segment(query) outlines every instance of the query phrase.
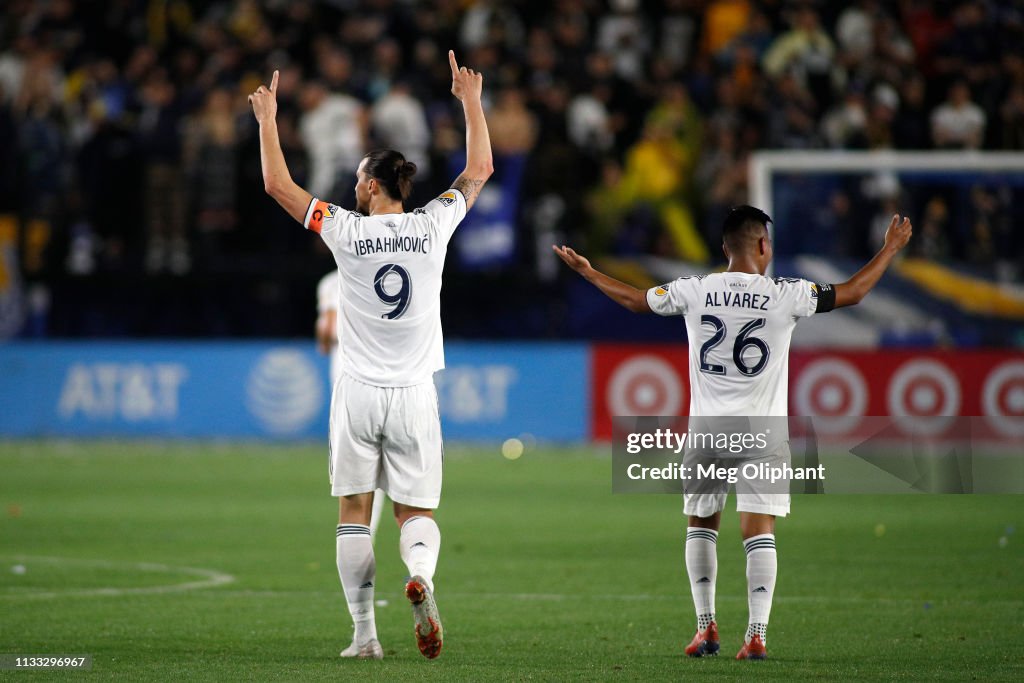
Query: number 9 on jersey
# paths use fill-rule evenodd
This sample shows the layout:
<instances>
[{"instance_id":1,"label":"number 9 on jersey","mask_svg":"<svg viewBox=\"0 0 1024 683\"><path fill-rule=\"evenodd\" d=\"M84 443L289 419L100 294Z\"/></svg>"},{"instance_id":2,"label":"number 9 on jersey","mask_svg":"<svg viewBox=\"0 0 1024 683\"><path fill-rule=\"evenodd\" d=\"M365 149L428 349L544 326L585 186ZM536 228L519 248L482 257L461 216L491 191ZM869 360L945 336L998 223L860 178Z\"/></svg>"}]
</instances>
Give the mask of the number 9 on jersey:
<instances>
[{"instance_id":1,"label":"number 9 on jersey","mask_svg":"<svg viewBox=\"0 0 1024 683\"><path fill-rule=\"evenodd\" d=\"M386 319L396 319L401 317L406 311L411 300L412 284L409 274L403 267L396 264L388 264L381 267L377 272L374 278L374 290L380 300L385 304L394 307L389 311L380 316Z\"/></svg>"}]
</instances>

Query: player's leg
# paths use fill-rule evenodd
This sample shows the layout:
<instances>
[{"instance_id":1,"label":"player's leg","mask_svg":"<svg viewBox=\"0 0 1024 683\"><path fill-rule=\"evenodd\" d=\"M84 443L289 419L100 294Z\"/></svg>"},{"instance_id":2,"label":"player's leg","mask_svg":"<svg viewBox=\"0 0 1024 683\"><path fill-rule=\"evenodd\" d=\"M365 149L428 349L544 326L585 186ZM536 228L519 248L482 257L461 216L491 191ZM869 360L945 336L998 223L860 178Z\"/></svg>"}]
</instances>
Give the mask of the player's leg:
<instances>
[{"instance_id":1,"label":"player's leg","mask_svg":"<svg viewBox=\"0 0 1024 683\"><path fill-rule=\"evenodd\" d=\"M375 538L383 512L386 495L381 489L377 489L374 496L369 524L371 543L375 542Z\"/></svg>"},{"instance_id":2,"label":"player's leg","mask_svg":"<svg viewBox=\"0 0 1024 683\"><path fill-rule=\"evenodd\" d=\"M433 590L433 579L439 555L441 540L440 530L434 518L432 510L396 503L394 505L395 518L400 530L400 552L402 560L406 564L410 576L421 576L429 588Z\"/></svg>"},{"instance_id":3,"label":"player's leg","mask_svg":"<svg viewBox=\"0 0 1024 683\"><path fill-rule=\"evenodd\" d=\"M737 656L738 659L757 659L766 657L766 632L770 614L777 575L777 556L775 544L775 515L752 512L740 512L740 525L746 557L746 570L749 614L748 627L744 640L745 645Z\"/></svg>"},{"instance_id":4,"label":"player's leg","mask_svg":"<svg viewBox=\"0 0 1024 683\"><path fill-rule=\"evenodd\" d=\"M767 657L766 644L766 635L777 576L777 558L775 540L775 518L787 516L791 507L787 481L774 483L755 478L740 477L736 483L737 499L737 509L740 514L740 529L746 556L746 569L749 616L743 647L737 655L737 659L763 659ZM788 444L783 443L773 455L751 460L755 464L763 463L771 467L789 463L790 455Z\"/></svg>"},{"instance_id":5,"label":"player's leg","mask_svg":"<svg viewBox=\"0 0 1024 683\"><path fill-rule=\"evenodd\" d=\"M335 386L332 401L330 432L331 454L330 474L333 494L339 498L339 523L337 529L336 555L338 572L355 630L352 644L340 653L342 657L382 658L383 652L377 639L374 610L375 562L369 525L381 458L375 435L381 418L374 418L386 414L386 402L376 395L377 389L343 377Z\"/></svg>"},{"instance_id":6,"label":"player's leg","mask_svg":"<svg viewBox=\"0 0 1024 683\"><path fill-rule=\"evenodd\" d=\"M695 657L718 654L719 641L715 616L715 598L717 575L717 540L721 517L720 513L725 503L725 494L706 494L688 494L684 496L684 511L688 516L688 523L685 546L685 559L697 620L697 630L691 642L685 649L687 655Z\"/></svg>"},{"instance_id":7,"label":"player's leg","mask_svg":"<svg viewBox=\"0 0 1024 683\"><path fill-rule=\"evenodd\" d=\"M375 563L369 525L374 492L339 497L339 523L337 531L337 568L355 630L352 644L340 654L344 657L379 658L384 655L377 639L374 606Z\"/></svg>"},{"instance_id":8,"label":"player's leg","mask_svg":"<svg viewBox=\"0 0 1024 683\"><path fill-rule=\"evenodd\" d=\"M410 577L405 586L405 594L413 609L414 627L418 648L425 657L433 659L440 654L443 641L443 627L433 592L433 576L436 568L440 547L441 535L431 510L395 502L395 518L400 528L400 554L408 569Z\"/></svg>"},{"instance_id":9,"label":"player's leg","mask_svg":"<svg viewBox=\"0 0 1024 683\"><path fill-rule=\"evenodd\" d=\"M430 659L439 655L442 644L443 630L434 597L434 576L441 544L441 535L433 514L440 501L443 453L436 393L433 382L415 386L390 389L393 393L384 432L382 470L385 491L394 503L395 517L400 529L400 553L411 574L405 590L413 609L417 644L422 654Z\"/></svg>"}]
</instances>

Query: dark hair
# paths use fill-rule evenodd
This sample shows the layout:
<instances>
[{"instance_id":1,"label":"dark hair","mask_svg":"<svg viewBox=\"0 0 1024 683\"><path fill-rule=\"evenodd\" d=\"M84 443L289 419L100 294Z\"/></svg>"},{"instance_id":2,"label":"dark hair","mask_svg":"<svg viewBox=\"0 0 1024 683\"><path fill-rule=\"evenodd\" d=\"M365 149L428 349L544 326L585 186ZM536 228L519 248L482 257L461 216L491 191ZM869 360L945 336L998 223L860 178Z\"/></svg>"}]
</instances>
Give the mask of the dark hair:
<instances>
[{"instance_id":1,"label":"dark hair","mask_svg":"<svg viewBox=\"0 0 1024 683\"><path fill-rule=\"evenodd\" d=\"M412 179L417 169L415 164L406 160L402 154L393 150L375 150L365 155L366 163L363 171L371 178L381 184L388 196L394 199L403 201L407 199L411 191Z\"/></svg>"},{"instance_id":2,"label":"dark hair","mask_svg":"<svg viewBox=\"0 0 1024 683\"><path fill-rule=\"evenodd\" d=\"M725 218L723 225L723 242L730 251L739 251L765 234L768 224L773 221L763 210L748 205L734 206Z\"/></svg>"}]
</instances>

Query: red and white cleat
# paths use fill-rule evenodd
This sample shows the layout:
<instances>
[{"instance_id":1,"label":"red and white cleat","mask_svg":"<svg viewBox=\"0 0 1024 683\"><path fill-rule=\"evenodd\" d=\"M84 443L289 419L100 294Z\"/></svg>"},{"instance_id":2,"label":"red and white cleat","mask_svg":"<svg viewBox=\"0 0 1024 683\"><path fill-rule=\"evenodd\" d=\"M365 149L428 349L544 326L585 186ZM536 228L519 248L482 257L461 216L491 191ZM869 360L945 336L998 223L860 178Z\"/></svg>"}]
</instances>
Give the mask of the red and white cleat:
<instances>
[{"instance_id":1,"label":"red and white cleat","mask_svg":"<svg viewBox=\"0 0 1024 683\"><path fill-rule=\"evenodd\" d=\"M767 659L767 655L765 643L759 635L754 635L749 643L746 643L741 649L736 656L737 660L749 659L752 660L762 660Z\"/></svg>"},{"instance_id":2,"label":"red and white cleat","mask_svg":"<svg viewBox=\"0 0 1024 683\"><path fill-rule=\"evenodd\" d=\"M685 654L691 657L712 656L716 656L720 649L718 632L716 623L712 621L703 631L697 631L692 641L685 649Z\"/></svg>"},{"instance_id":3,"label":"red and white cleat","mask_svg":"<svg viewBox=\"0 0 1024 683\"><path fill-rule=\"evenodd\" d=\"M412 606L415 623L414 629L419 650L428 659L436 658L440 654L442 647L443 630L439 614L432 593L425 580L419 576L413 576L406 584L405 593Z\"/></svg>"}]
</instances>

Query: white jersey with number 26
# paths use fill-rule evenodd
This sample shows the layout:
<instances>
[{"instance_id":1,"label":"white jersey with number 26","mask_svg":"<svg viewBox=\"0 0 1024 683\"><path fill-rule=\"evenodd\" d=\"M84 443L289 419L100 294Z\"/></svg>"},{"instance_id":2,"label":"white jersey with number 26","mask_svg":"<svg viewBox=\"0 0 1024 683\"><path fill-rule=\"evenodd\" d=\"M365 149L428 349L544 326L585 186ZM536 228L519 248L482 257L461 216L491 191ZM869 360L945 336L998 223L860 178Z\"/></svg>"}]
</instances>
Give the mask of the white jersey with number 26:
<instances>
[{"instance_id":1,"label":"white jersey with number 26","mask_svg":"<svg viewBox=\"0 0 1024 683\"><path fill-rule=\"evenodd\" d=\"M690 416L788 416L788 359L792 332L798 319L813 315L818 308L819 291L831 285L818 285L802 279L776 278L737 272L727 272L685 278L646 291L649 307L658 315L684 315L689 343Z\"/></svg>"},{"instance_id":2,"label":"white jersey with number 26","mask_svg":"<svg viewBox=\"0 0 1024 683\"><path fill-rule=\"evenodd\" d=\"M440 314L440 296L443 268L449 240L466 213L465 197L458 190L449 189L420 209L408 213L365 216L316 199L311 200L304 222L304 227L319 233L334 255L341 277L338 329L342 353L341 371L366 384L384 387L410 386L430 381L434 372L444 367L443 343Z\"/></svg>"}]
</instances>

